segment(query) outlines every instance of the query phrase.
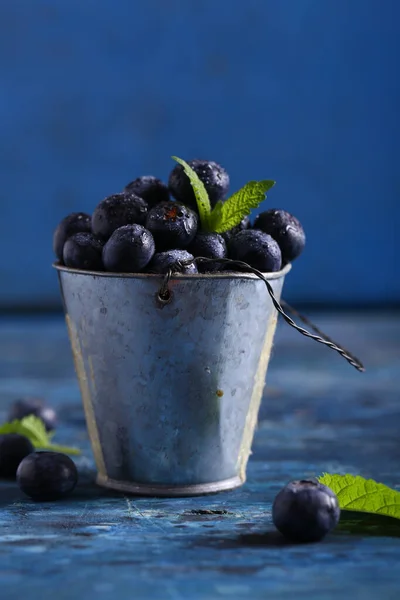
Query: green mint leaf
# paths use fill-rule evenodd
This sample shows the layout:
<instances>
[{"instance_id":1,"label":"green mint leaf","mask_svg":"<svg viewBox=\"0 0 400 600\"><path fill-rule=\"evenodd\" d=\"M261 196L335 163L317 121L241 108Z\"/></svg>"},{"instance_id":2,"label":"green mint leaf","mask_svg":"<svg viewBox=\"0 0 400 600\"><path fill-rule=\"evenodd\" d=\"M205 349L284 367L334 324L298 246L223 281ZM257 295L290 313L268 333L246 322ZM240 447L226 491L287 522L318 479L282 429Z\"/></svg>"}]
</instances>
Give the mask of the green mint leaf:
<instances>
[{"instance_id":1,"label":"green mint leaf","mask_svg":"<svg viewBox=\"0 0 400 600\"><path fill-rule=\"evenodd\" d=\"M22 435L29 439L34 447L37 448L77 455L81 453L79 449L75 448L56 445L51 443L53 432L47 432L43 421L39 418L33 415L29 415L21 420L16 420L3 424L0 428L0 434L7 434L14 433Z\"/></svg>"},{"instance_id":2,"label":"green mint leaf","mask_svg":"<svg viewBox=\"0 0 400 600\"><path fill-rule=\"evenodd\" d=\"M22 435L28 438L35 447L45 447L48 442L48 434L42 421L42 420L32 415L25 417L21 420L15 420L11 422L3 424L0 428L0 434L5 434L14 433Z\"/></svg>"},{"instance_id":3,"label":"green mint leaf","mask_svg":"<svg viewBox=\"0 0 400 600\"><path fill-rule=\"evenodd\" d=\"M215 231L213 224L217 224L221 222L223 218L222 213L223 201L219 200L221 201L217 202L213 209L209 218L209 224L212 231Z\"/></svg>"},{"instance_id":4,"label":"green mint leaf","mask_svg":"<svg viewBox=\"0 0 400 600\"><path fill-rule=\"evenodd\" d=\"M212 212L209 219L209 225L211 230L220 233L230 230L241 222L244 217L250 214L251 210L258 207L264 201L266 192L275 185L275 181L269 180L263 180L261 181L250 181L243 187L236 192L223 203L220 207L216 206Z\"/></svg>"},{"instance_id":5,"label":"green mint leaf","mask_svg":"<svg viewBox=\"0 0 400 600\"><path fill-rule=\"evenodd\" d=\"M74 455L79 455L82 453L81 452L78 448L66 446L55 444L50 443L44 448L47 450L60 453Z\"/></svg>"},{"instance_id":6,"label":"green mint leaf","mask_svg":"<svg viewBox=\"0 0 400 600\"><path fill-rule=\"evenodd\" d=\"M330 474L325 473L318 478L319 482L329 487L337 495L340 508L343 510L368 513L387 516L400 519L400 492L392 489L383 484L378 483L371 479L365 479L361 476Z\"/></svg>"},{"instance_id":7,"label":"green mint leaf","mask_svg":"<svg viewBox=\"0 0 400 600\"><path fill-rule=\"evenodd\" d=\"M200 179L195 171L183 160L173 155L172 159L179 163L183 168L186 174L189 179L195 195L202 228L206 230L209 228L209 217L211 213L211 207L208 195L203 182Z\"/></svg>"}]
</instances>

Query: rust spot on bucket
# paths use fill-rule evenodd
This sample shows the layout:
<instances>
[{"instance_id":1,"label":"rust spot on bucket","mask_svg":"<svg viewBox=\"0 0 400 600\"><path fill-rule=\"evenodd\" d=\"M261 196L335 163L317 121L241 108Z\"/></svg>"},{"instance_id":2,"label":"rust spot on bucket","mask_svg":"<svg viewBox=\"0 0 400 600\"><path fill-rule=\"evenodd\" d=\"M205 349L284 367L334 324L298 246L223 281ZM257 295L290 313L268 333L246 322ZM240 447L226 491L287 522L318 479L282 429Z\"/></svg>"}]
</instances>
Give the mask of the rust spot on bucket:
<instances>
[{"instance_id":1,"label":"rust spot on bucket","mask_svg":"<svg viewBox=\"0 0 400 600\"><path fill-rule=\"evenodd\" d=\"M219 389L217 389L216 394L220 399L224 394L223 390Z\"/></svg>"}]
</instances>

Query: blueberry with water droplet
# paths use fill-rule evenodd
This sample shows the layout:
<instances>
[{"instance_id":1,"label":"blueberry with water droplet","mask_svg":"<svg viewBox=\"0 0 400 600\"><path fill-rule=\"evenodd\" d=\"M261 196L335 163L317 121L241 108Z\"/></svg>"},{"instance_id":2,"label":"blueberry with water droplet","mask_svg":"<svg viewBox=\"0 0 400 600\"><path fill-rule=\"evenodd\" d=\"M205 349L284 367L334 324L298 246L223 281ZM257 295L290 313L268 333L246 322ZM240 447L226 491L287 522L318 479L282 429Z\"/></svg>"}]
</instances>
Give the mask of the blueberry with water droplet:
<instances>
[{"instance_id":1,"label":"blueberry with water droplet","mask_svg":"<svg viewBox=\"0 0 400 600\"><path fill-rule=\"evenodd\" d=\"M103 242L91 233L78 233L68 238L64 246L63 253L63 261L65 266L77 269L95 271L102 271L103 267L102 258Z\"/></svg>"},{"instance_id":2,"label":"blueberry with water droplet","mask_svg":"<svg viewBox=\"0 0 400 600\"><path fill-rule=\"evenodd\" d=\"M195 171L199 178L203 183L207 192L212 207L227 194L229 187L229 176L225 169L219 164L213 161L195 159L188 162L189 166ZM177 164L171 172L169 179L169 189L176 200L184 204L197 211L197 202L190 181L181 165Z\"/></svg>"},{"instance_id":3,"label":"blueberry with water droplet","mask_svg":"<svg viewBox=\"0 0 400 600\"><path fill-rule=\"evenodd\" d=\"M199 231L188 249L195 257L201 257L213 259L225 259L227 256L227 247L224 238L220 235L216 233L200 232ZM220 271L224 269L224 267L221 263L215 262L198 262L198 268L199 272L203 273Z\"/></svg>"},{"instance_id":4,"label":"blueberry with water droplet","mask_svg":"<svg viewBox=\"0 0 400 600\"><path fill-rule=\"evenodd\" d=\"M249 229L238 233L231 239L228 245L229 258L247 263L252 267L264 273L279 271L281 267L281 252L278 243L269 235L261 231Z\"/></svg>"},{"instance_id":5,"label":"blueberry with water droplet","mask_svg":"<svg viewBox=\"0 0 400 600\"><path fill-rule=\"evenodd\" d=\"M34 451L34 447L28 438L19 434L8 433L10 434L0 434L0 477L7 478L15 478L17 470L22 460L27 456Z\"/></svg>"},{"instance_id":6,"label":"blueberry with water droplet","mask_svg":"<svg viewBox=\"0 0 400 600\"><path fill-rule=\"evenodd\" d=\"M298 219L288 212L280 209L271 209L262 213L256 217L253 228L260 230L272 236L280 246L284 264L291 262L299 256L304 249L306 240L304 229Z\"/></svg>"},{"instance_id":7,"label":"blueberry with water droplet","mask_svg":"<svg viewBox=\"0 0 400 600\"><path fill-rule=\"evenodd\" d=\"M194 256L185 250L174 249L155 254L147 269L148 273L162 274L166 274L170 268L175 266L178 262L193 261ZM199 273L195 263L193 262L182 267L177 265L176 272L187 274L194 274Z\"/></svg>"},{"instance_id":8,"label":"blueberry with water droplet","mask_svg":"<svg viewBox=\"0 0 400 600\"><path fill-rule=\"evenodd\" d=\"M228 244L231 238L241 231L243 231L249 229L250 225L250 220L248 216L245 216L239 224L231 229L222 233L221 234L224 239Z\"/></svg>"},{"instance_id":9,"label":"blueberry with water droplet","mask_svg":"<svg viewBox=\"0 0 400 600\"><path fill-rule=\"evenodd\" d=\"M126 225L137 224L144 225L148 210L147 202L142 198L133 194L120 193L109 196L99 203L92 216L92 230L95 235L104 239L108 239L116 229Z\"/></svg>"},{"instance_id":10,"label":"blueberry with water droplet","mask_svg":"<svg viewBox=\"0 0 400 600\"><path fill-rule=\"evenodd\" d=\"M23 459L18 468L16 476L19 487L26 495L37 501L49 501L63 498L72 492L76 485L78 480L78 473L74 462L65 454L54 452L33 452Z\"/></svg>"},{"instance_id":11,"label":"blueberry with water droplet","mask_svg":"<svg viewBox=\"0 0 400 600\"><path fill-rule=\"evenodd\" d=\"M170 201L168 187L159 179L153 176L142 176L129 183L124 189L124 193L133 194L142 198L145 200L150 208L151 208L161 202Z\"/></svg>"},{"instance_id":12,"label":"blueberry with water droplet","mask_svg":"<svg viewBox=\"0 0 400 600\"><path fill-rule=\"evenodd\" d=\"M104 246L103 251L103 262L104 266L107 271L118 272L135 273L143 271L153 257L155 250L155 244L152 234L145 227L135 224L121 227L115 230Z\"/></svg>"},{"instance_id":13,"label":"blueberry with water droplet","mask_svg":"<svg viewBox=\"0 0 400 600\"><path fill-rule=\"evenodd\" d=\"M77 233L83 232L90 233L91 231L91 216L82 212L75 213L72 213L64 218L58 225L53 236L53 247L54 253L59 261L63 262L63 251L64 245L68 238Z\"/></svg>"},{"instance_id":14,"label":"blueberry with water droplet","mask_svg":"<svg viewBox=\"0 0 400 600\"><path fill-rule=\"evenodd\" d=\"M153 234L157 250L161 251L173 249L184 249L189 245L196 235L198 224L198 216L194 211L180 203L171 201L162 203L156 206L149 211L147 216L146 225L147 229Z\"/></svg>"},{"instance_id":15,"label":"blueberry with water droplet","mask_svg":"<svg viewBox=\"0 0 400 600\"><path fill-rule=\"evenodd\" d=\"M337 497L331 489L315 480L307 480L293 481L287 485L279 492L274 501L272 511L272 517L275 526L287 539L298 542L315 542L321 540L324 536L335 528L339 521L340 515L339 503Z\"/></svg>"}]
</instances>

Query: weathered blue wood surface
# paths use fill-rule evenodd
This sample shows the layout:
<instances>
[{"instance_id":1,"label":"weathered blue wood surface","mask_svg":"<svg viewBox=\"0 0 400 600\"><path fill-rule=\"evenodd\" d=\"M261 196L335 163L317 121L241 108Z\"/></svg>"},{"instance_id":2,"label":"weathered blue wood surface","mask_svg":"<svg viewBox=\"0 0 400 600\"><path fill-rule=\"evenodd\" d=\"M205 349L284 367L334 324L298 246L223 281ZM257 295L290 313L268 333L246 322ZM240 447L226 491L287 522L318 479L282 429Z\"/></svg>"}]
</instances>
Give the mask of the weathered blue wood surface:
<instances>
[{"instance_id":1,"label":"weathered blue wood surface","mask_svg":"<svg viewBox=\"0 0 400 600\"><path fill-rule=\"evenodd\" d=\"M59 303L58 285L50 267L52 231L61 218L73 210L91 211L104 196L120 190L128 181L144 173L166 178L172 166L170 155L216 159L228 168L234 190L250 179L274 178L278 185L268 196L267 207L283 207L299 216L308 234L307 251L286 283L286 296L294 301L343 302L400 302L400 279L396 277L397 240L390 226L400 219L398 166L400 162L400 89L398 72L400 7L399 0L220 0L117 0L1 0L0 5L0 204L3 227L0 239L0 305Z\"/></svg>"},{"instance_id":2,"label":"weathered blue wood surface","mask_svg":"<svg viewBox=\"0 0 400 600\"><path fill-rule=\"evenodd\" d=\"M94 487L91 457L64 324L61 318L0 321L0 416L3 420L9 402L24 394L42 395L59 409L61 423L57 436L58 442L79 445L85 452L79 460L81 485L70 499L58 503L36 504L23 497L12 483L0 483L0 598L5 600L142 599L200 600L253 598L328 600L340 597L368 600L398 600L400 587L400 525L395 521L369 521L369 526L361 532L357 517L344 521L339 530L320 544L300 546L285 545L273 531L270 506L278 489L291 478L335 471L370 476L400 489L400 396L399 392L400 316L350 315L318 317L316 322L365 360L368 371L362 376L332 352L302 337L281 322L269 374L268 387L248 471L248 482L241 490L212 496L179 500L127 498Z\"/></svg>"}]
</instances>

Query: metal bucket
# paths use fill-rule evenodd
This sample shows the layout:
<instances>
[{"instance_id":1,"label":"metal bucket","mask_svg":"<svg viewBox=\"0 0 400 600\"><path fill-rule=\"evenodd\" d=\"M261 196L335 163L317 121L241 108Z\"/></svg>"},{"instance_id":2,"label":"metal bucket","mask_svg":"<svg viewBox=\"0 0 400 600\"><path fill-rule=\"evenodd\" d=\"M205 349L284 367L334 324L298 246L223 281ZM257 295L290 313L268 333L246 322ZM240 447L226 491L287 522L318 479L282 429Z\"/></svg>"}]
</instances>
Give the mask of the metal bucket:
<instances>
[{"instance_id":1,"label":"metal bucket","mask_svg":"<svg viewBox=\"0 0 400 600\"><path fill-rule=\"evenodd\" d=\"M102 486L137 495L166 496L188 496L232 489L244 483L276 325L277 316L264 282L252 274L174 275L169 284L172 295L169 304L160 302L158 294L163 278L156 275L127 275L79 271L57 266L68 329L90 437L98 472L97 482ZM289 264L284 270L266 276L279 300L285 275L291 269Z\"/></svg>"}]
</instances>

